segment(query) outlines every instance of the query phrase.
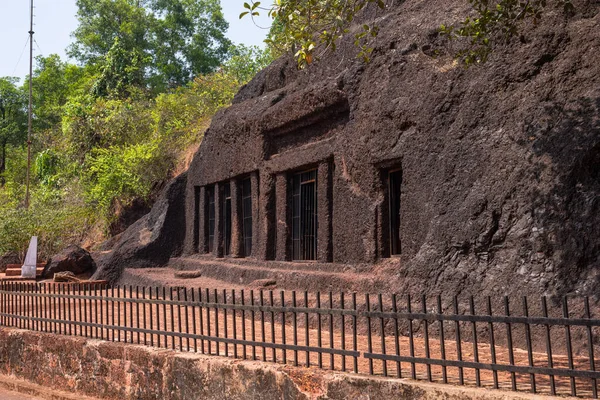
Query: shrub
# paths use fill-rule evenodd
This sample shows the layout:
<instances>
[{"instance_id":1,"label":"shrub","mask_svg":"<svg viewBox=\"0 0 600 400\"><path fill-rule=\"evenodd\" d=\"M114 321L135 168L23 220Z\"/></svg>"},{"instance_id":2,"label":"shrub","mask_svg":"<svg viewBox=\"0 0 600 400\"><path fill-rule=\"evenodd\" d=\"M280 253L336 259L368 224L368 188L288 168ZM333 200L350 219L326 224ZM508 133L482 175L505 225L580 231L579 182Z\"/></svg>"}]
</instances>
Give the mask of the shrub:
<instances>
[{"instance_id":1,"label":"shrub","mask_svg":"<svg viewBox=\"0 0 600 400\"><path fill-rule=\"evenodd\" d=\"M97 207L100 214L110 219L110 211L113 203L117 198L122 204L127 204L137 197L147 198L154 182L164 179L165 171L173 162L162 154L159 150L159 145L157 141L123 146L115 146L105 149L101 148L93 150L86 159L86 167L83 180L86 202L92 206Z\"/></svg>"},{"instance_id":2,"label":"shrub","mask_svg":"<svg viewBox=\"0 0 600 400\"><path fill-rule=\"evenodd\" d=\"M59 251L68 244L81 242L94 219L90 210L85 207L74 205L63 205L57 204L53 206L34 202L28 210L11 207L0 207L0 253L3 254L9 251L16 251L23 259L31 236L38 236L38 251L39 259L44 260Z\"/></svg>"}]
</instances>

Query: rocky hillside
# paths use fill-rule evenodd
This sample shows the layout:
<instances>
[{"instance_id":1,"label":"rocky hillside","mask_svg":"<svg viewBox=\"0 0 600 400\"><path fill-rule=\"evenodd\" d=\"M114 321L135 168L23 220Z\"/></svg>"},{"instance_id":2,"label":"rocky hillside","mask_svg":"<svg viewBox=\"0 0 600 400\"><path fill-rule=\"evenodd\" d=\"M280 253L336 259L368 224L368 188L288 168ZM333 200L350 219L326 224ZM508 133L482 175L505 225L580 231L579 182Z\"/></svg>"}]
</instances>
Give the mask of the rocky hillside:
<instances>
[{"instance_id":1,"label":"rocky hillside","mask_svg":"<svg viewBox=\"0 0 600 400\"><path fill-rule=\"evenodd\" d=\"M469 10L466 0L429 1L415 0L398 3L388 11L369 14L381 27L370 64L363 64L354 57L355 50L350 41L305 70L298 71L292 58L283 58L272 64L237 94L233 107L218 114L206 135L206 140L229 126L228 119L244 120L247 126L259 125L271 106L302 95L318 97L321 89L333 85L346 94L350 106L348 125L358 140L338 144L349 157L343 159L344 177L351 183L367 171L362 166L376 158L381 149L393 149L401 156L403 169L412 171L404 176L402 194L402 223L403 250L401 263L381 263L392 276L391 287L431 293L496 294L597 294L600 287L600 54L600 3L576 1L577 15L568 19L558 10L550 10L539 25L525 29L520 40L497 49L486 64L466 69L454 61L451 47L436 33L440 24L461 21ZM353 193L373 193L373 188L353 185ZM266 105L260 99L272 99ZM377 197L367 200L377 204Z\"/></svg>"}]
</instances>

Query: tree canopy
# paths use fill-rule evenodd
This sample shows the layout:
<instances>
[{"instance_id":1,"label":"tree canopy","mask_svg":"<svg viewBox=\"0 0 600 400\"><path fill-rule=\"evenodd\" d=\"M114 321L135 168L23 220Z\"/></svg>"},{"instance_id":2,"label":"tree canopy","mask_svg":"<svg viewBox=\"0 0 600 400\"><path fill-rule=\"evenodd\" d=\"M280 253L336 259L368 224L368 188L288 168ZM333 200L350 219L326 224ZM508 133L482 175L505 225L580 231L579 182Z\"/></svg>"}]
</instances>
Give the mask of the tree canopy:
<instances>
[{"instance_id":1,"label":"tree canopy","mask_svg":"<svg viewBox=\"0 0 600 400\"><path fill-rule=\"evenodd\" d=\"M36 65L33 76L33 109L35 117L35 126L36 130L40 130L47 129L60 123L62 116L62 108L69 98L78 88L78 86L85 77L85 70L72 64L62 61L57 54L52 54L47 57L40 56L36 57ZM27 91L29 86L27 81L22 87L22 91Z\"/></svg>"},{"instance_id":2,"label":"tree canopy","mask_svg":"<svg viewBox=\"0 0 600 400\"><path fill-rule=\"evenodd\" d=\"M25 98L24 94L15 84L19 81L14 78L5 77L0 79L0 186L4 186L6 179L4 175L6 168L6 147L10 144L17 144L24 141L26 137L26 127Z\"/></svg>"},{"instance_id":3,"label":"tree canopy","mask_svg":"<svg viewBox=\"0 0 600 400\"><path fill-rule=\"evenodd\" d=\"M31 189L31 205L23 210L27 165L27 109L28 79L0 78L0 255L9 250L21 252L32 234L39 235L41 256L50 256L66 244L80 243L85 239L102 241L107 235L117 233L112 227L122 211L135 204L150 205L162 183L186 168L190 156L198 146L213 115L221 108L228 106L239 89L272 60L270 52L259 48L232 44L225 34L227 26L218 0L77 0L79 25L68 52L79 61L75 65L54 54L36 57L33 75L33 113Z\"/></svg>"},{"instance_id":4,"label":"tree canopy","mask_svg":"<svg viewBox=\"0 0 600 400\"><path fill-rule=\"evenodd\" d=\"M100 69L100 80L96 92L101 95L123 86L144 83L158 91L184 84L192 80L195 76L212 72L227 58L227 51L231 44L225 35L228 25L224 18L219 0L77 0L79 25L73 35L75 39L69 50L69 54L84 64L97 65Z\"/></svg>"}]
</instances>

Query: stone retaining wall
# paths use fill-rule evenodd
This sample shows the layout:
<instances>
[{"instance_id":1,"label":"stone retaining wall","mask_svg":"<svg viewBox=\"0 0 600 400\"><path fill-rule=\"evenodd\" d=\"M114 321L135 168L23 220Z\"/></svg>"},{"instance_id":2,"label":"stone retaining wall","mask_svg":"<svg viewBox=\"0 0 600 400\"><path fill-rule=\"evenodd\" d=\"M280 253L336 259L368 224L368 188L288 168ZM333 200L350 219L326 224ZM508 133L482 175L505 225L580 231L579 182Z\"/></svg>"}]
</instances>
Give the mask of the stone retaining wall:
<instances>
[{"instance_id":1,"label":"stone retaining wall","mask_svg":"<svg viewBox=\"0 0 600 400\"><path fill-rule=\"evenodd\" d=\"M334 400L349 399L389 400L394 399L487 399L491 400L512 399L541 399L541 396L398 380L374 378L309 369L207 356L139 346L4 328L0 328L0 373L46 387L109 400L131 400L252 399L271 400L330 399Z\"/></svg>"}]
</instances>

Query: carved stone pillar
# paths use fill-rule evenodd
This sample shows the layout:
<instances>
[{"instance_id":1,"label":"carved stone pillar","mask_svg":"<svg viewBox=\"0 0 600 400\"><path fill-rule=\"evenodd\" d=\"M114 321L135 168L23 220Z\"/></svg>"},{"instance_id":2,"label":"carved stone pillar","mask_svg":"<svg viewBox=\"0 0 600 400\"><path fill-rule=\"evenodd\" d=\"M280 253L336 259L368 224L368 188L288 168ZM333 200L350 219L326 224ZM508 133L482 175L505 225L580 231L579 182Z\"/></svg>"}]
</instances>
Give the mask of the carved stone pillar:
<instances>
[{"instance_id":1,"label":"carved stone pillar","mask_svg":"<svg viewBox=\"0 0 600 400\"><path fill-rule=\"evenodd\" d=\"M223 205L224 201L223 196L223 184L217 183L214 187L215 195L215 225L214 240L212 252L215 257L224 257L223 244L223 212L224 214Z\"/></svg>"},{"instance_id":2,"label":"carved stone pillar","mask_svg":"<svg viewBox=\"0 0 600 400\"><path fill-rule=\"evenodd\" d=\"M279 173L276 177L276 237L276 260L281 261L285 261L290 260L290 253L291 231L289 213L290 211L288 198L289 196L288 181L287 177L285 173Z\"/></svg>"},{"instance_id":3,"label":"carved stone pillar","mask_svg":"<svg viewBox=\"0 0 600 400\"><path fill-rule=\"evenodd\" d=\"M195 190L195 202L194 231L195 242L194 244L196 252L204 254L208 252L208 248L207 213L206 191L205 187L197 187Z\"/></svg>"},{"instance_id":4,"label":"carved stone pillar","mask_svg":"<svg viewBox=\"0 0 600 400\"><path fill-rule=\"evenodd\" d=\"M230 182L231 194L231 238L231 244L230 253L231 257L239 258L244 256L243 241L243 236L242 211L241 190L240 181L236 179L232 179Z\"/></svg>"},{"instance_id":5,"label":"carved stone pillar","mask_svg":"<svg viewBox=\"0 0 600 400\"><path fill-rule=\"evenodd\" d=\"M330 161L325 161L320 163L318 167L317 208L318 231L317 234L317 260L321 262L332 262L332 251L333 247L332 238L332 218L333 210L332 205L333 201L332 184L332 166Z\"/></svg>"},{"instance_id":6,"label":"carved stone pillar","mask_svg":"<svg viewBox=\"0 0 600 400\"><path fill-rule=\"evenodd\" d=\"M276 236L275 225L275 179L273 175L268 172L261 172L259 182L259 195L257 200L258 214L257 228L253 233L253 237L258 237L253 244L253 253L258 260L271 260L275 257L274 253Z\"/></svg>"}]
</instances>

